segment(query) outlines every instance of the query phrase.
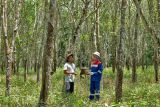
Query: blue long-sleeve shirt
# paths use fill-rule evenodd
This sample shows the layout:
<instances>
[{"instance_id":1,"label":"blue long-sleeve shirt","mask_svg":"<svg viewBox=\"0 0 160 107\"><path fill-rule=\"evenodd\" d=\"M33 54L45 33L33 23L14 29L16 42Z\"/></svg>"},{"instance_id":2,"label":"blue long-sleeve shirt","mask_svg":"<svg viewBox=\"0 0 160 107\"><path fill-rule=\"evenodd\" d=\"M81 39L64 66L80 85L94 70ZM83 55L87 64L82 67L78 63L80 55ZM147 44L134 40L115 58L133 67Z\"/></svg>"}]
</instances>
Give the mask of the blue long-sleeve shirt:
<instances>
[{"instance_id":1,"label":"blue long-sleeve shirt","mask_svg":"<svg viewBox=\"0 0 160 107\"><path fill-rule=\"evenodd\" d=\"M90 70L91 68L91 72L95 73L91 76L91 81L101 81L102 76L103 66L101 62L99 61L95 62L97 63L92 63L91 66Z\"/></svg>"}]
</instances>

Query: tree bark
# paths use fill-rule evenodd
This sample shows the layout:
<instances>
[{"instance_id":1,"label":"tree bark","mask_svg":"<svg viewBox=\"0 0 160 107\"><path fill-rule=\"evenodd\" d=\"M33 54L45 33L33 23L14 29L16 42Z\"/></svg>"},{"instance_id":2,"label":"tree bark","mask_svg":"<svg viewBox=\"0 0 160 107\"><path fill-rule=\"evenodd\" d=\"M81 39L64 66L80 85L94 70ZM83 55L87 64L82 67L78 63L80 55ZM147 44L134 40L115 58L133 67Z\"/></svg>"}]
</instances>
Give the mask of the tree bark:
<instances>
[{"instance_id":1,"label":"tree bark","mask_svg":"<svg viewBox=\"0 0 160 107\"><path fill-rule=\"evenodd\" d=\"M155 81L158 82L159 80L158 75L159 67L159 63L158 52L158 48L156 47L156 43L154 46L154 65L155 77ZM157 5L158 17L158 25L160 25L160 0L157 0L158 6ZM153 1L151 1L152 4L150 7L152 8L150 9L150 14L153 14L151 12L153 12L153 7L152 7L151 6L153 6L153 5ZM160 32L157 33L160 34ZM159 32L159 27L158 30ZM152 16L153 15L151 15L151 16Z\"/></svg>"},{"instance_id":2,"label":"tree bark","mask_svg":"<svg viewBox=\"0 0 160 107\"><path fill-rule=\"evenodd\" d=\"M28 81L27 80L27 72L28 62L26 58L23 62L24 64L24 82Z\"/></svg>"},{"instance_id":3,"label":"tree bark","mask_svg":"<svg viewBox=\"0 0 160 107\"><path fill-rule=\"evenodd\" d=\"M34 22L34 26L33 30L34 28L33 32L33 36L32 34L33 38L37 38L38 33L39 21L39 17L40 17L38 13L41 13L39 12L40 8L39 10L37 5L38 5L36 2L34 9L35 18ZM34 47L33 45L34 55L34 65L33 63L34 67L34 72L37 72L37 67L38 63L37 65L38 61L38 54L37 56L38 52L38 49L37 42L35 39L33 42ZM33 67L33 66L32 65L32 67Z\"/></svg>"},{"instance_id":4,"label":"tree bark","mask_svg":"<svg viewBox=\"0 0 160 107\"><path fill-rule=\"evenodd\" d=\"M153 59L154 64L155 78L155 82L158 82L158 49L155 43L154 44L154 48L153 46L154 50L154 54ZM148 4L150 17L150 21L153 27L153 25L157 25L155 23L155 19L156 19L153 13L154 13L154 2L149 0L148 0Z\"/></svg>"},{"instance_id":5,"label":"tree bark","mask_svg":"<svg viewBox=\"0 0 160 107\"><path fill-rule=\"evenodd\" d=\"M43 49L44 40L42 36L41 44L38 54L38 58L37 67L37 83L41 82L40 81L40 71L42 63ZM44 35L46 34L41 35L43 36ZM46 30L46 25L45 28ZM46 20L46 19L45 18L45 20Z\"/></svg>"},{"instance_id":6,"label":"tree bark","mask_svg":"<svg viewBox=\"0 0 160 107\"><path fill-rule=\"evenodd\" d=\"M56 17L56 0L50 0L49 15L48 28L47 39L44 52L43 61L44 59L43 64L42 80L41 93L40 91L39 105L42 106L46 106L48 97L49 90L50 84L50 74L52 70L52 56L54 40L53 40L55 35ZM46 0L46 4L47 2L47 0Z\"/></svg>"},{"instance_id":7,"label":"tree bark","mask_svg":"<svg viewBox=\"0 0 160 107\"><path fill-rule=\"evenodd\" d=\"M157 0L157 5L158 17L158 21L160 24L160 0Z\"/></svg>"},{"instance_id":8,"label":"tree bark","mask_svg":"<svg viewBox=\"0 0 160 107\"><path fill-rule=\"evenodd\" d=\"M48 11L48 1L44 1L45 3L44 2L44 7L43 8L45 9L44 13L44 26L43 33L41 39L41 44L38 54L38 61L37 74L37 83L41 82L40 81L40 72L42 65L42 60L43 54L44 50L43 52L44 48L43 45L44 47L44 43L45 39L42 37L47 34L45 33L47 26L47 23L45 23L45 22L47 19L47 14L46 14Z\"/></svg>"},{"instance_id":9,"label":"tree bark","mask_svg":"<svg viewBox=\"0 0 160 107\"><path fill-rule=\"evenodd\" d=\"M132 39L131 34L131 29L132 23L131 25L132 21L131 19L132 15L131 9L132 7L132 2L129 0L128 3L128 23L127 27L128 31L128 34L126 38L127 38L126 41L126 46L127 50L126 54L127 52L126 59L126 66L128 71L130 71L131 61L131 44L132 44L130 40Z\"/></svg>"},{"instance_id":10,"label":"tree bark","mask_svg":"<svg viewBox=\"0 0 160 107\"><path fill-rule=\"evenodd\" d=\"M54 37L54 41L53 50L54 55L53 58L52 69L52 73L51 74L55 73L56 72L57 64L57 60L56 55L57 57L56 52L56 37Z\"/></svg>"},{"instance_id":11,"label":"tree bark","mask_svg":"<svg viewBox=\"0 0 160 107\"><path fill-rule=\"evenodd\" d=\"M12 56L13 60L12 59L12 64L13 68L12 66L14 74L16 73L16 50L15 41L16 37L20 36L19 35L18 33L19 25L20 17L20 13L22 1L20 0L15 0L15 8L16 6L15 10L16 9L15 13L15 17L14 18L15 22L13 23L15 23L13 31L12 40L12 44L11 48L12 52Z\"/></svg>"},{"instance_id":12,"label":"tree bark","mask_svg":"<svg viewBox=\"0 0 160 107\"><path fill-rule=\"evenodd\" d=\"M90 30L91 34L90 32L90 39L89 37L90 41L90 46L89 44L90 48L89 47L90 51L90 57L89 55L90 59L92 56L91 56L94 51L96 51L96 43L94 42L95 40L94 41L95 37L94 32L93 32L95 28L95 25L94 22L91 28L91 32ZM87 62L90 63L90 62L91 61Z\"/></svg>"},{"instance_id":13,"label":"tree bark","mask_svg":"<svg viewBox=\"0 0 160 107\"><path fill-rule=\"evenodd\" d=\"M120 32L119 45L118 49L117 64L117 68L116 83L115 90L116 98L116 102L120 102L122 99L122 88L123 78L123 74L124 58L124 40L126 31L125 30L125 25L126 21L125 23L126 19L125 21L126 11L127 2L126 0L122 0L121 9L121 25Z\"/></svg>"},{"instance_id":14,"label":"tree bark","mask_svg":"<svg viewBox=\"0 0 160 107\"><path fill-rule=\"evenodd\" d=\"M44 51L43 47L44 41L43 37L42 37L41 44L38 54L38 58L37 67L37 83L41 82L40 81L40 71L42 63L43 49ZM46 34L42 34L42 36L45 35ZM44 20L46 20L45 17ZM45 28L46 30L46 25Z\"/></svg>"},{"instance_id":15,"label":"tree bark","mask_svg":"<svg viewBox=\"0 0 160 107\"><path fill-rule=\"evenodd\" d=\"M135 25L135 30L134 39L133 48L133 52L132 59L133 57L132 62L132 82L136 82L137 80L136 70L137 68L137 43L138 29L138 23L139 25L138 21L139 23L139 18L138 14L136 14Z\"/></svg>"},{"instance_id":16,"label":"tree bark","mask_svg":"<svg viewBox=\"0 0 160 107\"><path fill-rule=\"evenodd\" d=\"M100 38L99 24L99 8L100 0L94 0L95 10L96 11L95 16L95 33L96 37L95 35L96 39L96 50L101 53L100 50L101 52L100 45L100 40L99 36Z\"/></svg>"},{"instance_id":17,"label":"tree bark","mask_svg":"<svg viewBox=\"0 0 160 107\"><path fill-rule=\"evenodd\" d=\"M155 78L155 82L158 82L159 79L158 78L159 65L158 58L158 49L156 47L154 50L154 64Z\"/></svg>"},{"instance_id":18,"label":"tree bark","mask_svg":"<svg viewBox=\"0 0 160 107\"><path fill-rule=\"evenodd\" d=\"M18 60L16 62L16 72L18 75L19 71L20 61L19 57Z\"/></svg>"},{"instance_id":19,"label":"tree bark","mask_svg":"<svg viewBox=\"0 0 160 107\"><path fill-rule=\"evenodd\" d=\"M57 50L56 45L57 41L56 43L57 39L57 36L56 38L57 32L55 29L55 34L53 40L53 56L54 54L53 59L53 66L52 73L53 71L52 75L55 71L56 73L57 63ZM57 23L58 19L59 18L55 17L55 23L56 21L55 26L57 29ZM56 14L56 16L57 16L57 15Z\"/></svg>"},{"instance_id":20,"label":"tree bark","mask_svg":"<svg viewBox=\"0 0 160 107\"><path fill-rule=\"evenodd\" d=\"M112 26L113 24L112 29L112 49L111 47L112 51L111 49L112 55L112 68L113 74L115 72L116 68L116 63L117 49L117 36L116 32L117 24L117 16L118 8L119 0L116 0L114 6L115 13L114 14L112 17Z\"/></svg>"},{"instance_id":21,"label":"tree bark","mask_svg":"<svg viewBox=\"0 0 160 107\"><path fill-rule=\"evenodd\" d=\"M37 83L41 82L40 81L40 72L41 64L42 63L38 62L37 71Z\"/></svg>"},{"instance_id":22,"label":"tree bark","mask_svg":"<svg viewBox=\"0 0 160 107\"><path fill-rule=\"evenodd\" d=\"M136 72L137 66L137 54L138 56L137 51L137 44L138 40L137 42L138 38L138 34L139 22L139 18L138 11L136 11L135 27L134 35L133 46L133 52L132 59L133 57L132 62L132 81L133 83L137 81L137 76ZM140 2L140 0L139 0L139 4Z\"/></svg>"},{"instance_id":23,"label":"tree bark","mask_svg":"<svg viewBox=\"0 0 160 107\"><path fill-rule=\"evenodd\" d=\"M1 3L0 8L0 52L1 50L0 55L3 53L3 52L2 46L3 48L2 44L3 46L2 40L3 38L2 37L3 33L2 35L3 26L2 22L3 10L2 0L0 0L0 5ZM3 68L2 63L2 56L0 56L0 60L1 60L0 63L0 70L2 70L2 66Z\"/></svg>"},{"instance_id":24,"label":"tree bark","mask_svg":"<svg viewBox=\"0 0 160 107\"><path fill-rule=\"evenodd\" d=\"M142 71L144 71L145 67L145 38L143 34L142 41L142 58L141 59Z\"/></svg>"},{"instance_id":25,"label":"tree bark","mask_svg":"<svg viewBox=\"0 0 160 107\"><path fill-rule=\"evenodd\" d=\"M34 62L34 71L36 74L37 70L37 64L38 66L37 58L37 54Z\"/></svg>"},{"instance_id":26,"label":"tree bark","mask_svg":"<svg viewBox=\"0 0 160 107\"><path fill-rule=\"evenodd\" d=\"M5 51L7 64L6 69L6 96L9 96L10 94L10 87L11 83L10 85L11 77L12 63L12 53L10 48L8 39L8 35L7 30L8 32L8 28L7 25L8 27L7 22L8 22L7 18L8 20L7 14L7 10L8 6L7 8L8 5L7 0L4 0L3 3L3 27L4 37Z\"/></svg>"}]
</instances>

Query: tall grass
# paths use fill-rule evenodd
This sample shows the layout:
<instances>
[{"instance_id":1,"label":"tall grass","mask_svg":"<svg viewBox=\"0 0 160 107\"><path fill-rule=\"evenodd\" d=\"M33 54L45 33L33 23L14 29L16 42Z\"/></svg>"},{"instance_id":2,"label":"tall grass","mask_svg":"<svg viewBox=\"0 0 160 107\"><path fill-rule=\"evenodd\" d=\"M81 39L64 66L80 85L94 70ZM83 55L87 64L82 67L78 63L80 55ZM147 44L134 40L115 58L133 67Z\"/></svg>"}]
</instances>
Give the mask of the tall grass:
<instances>
[{"instance_id":1,"label":"tall grass","mask_svg":"<svg viewBox=\"0 0 160 107\"><path fill-rule=\"evenodd\" d=\"M75 84L75 93L70 95L65 94L62 88L63 88L63 71L60 67L57 71L51 78L51 83L48 101L48 106L51 107L110 107L117 107L121 106L128 107L160 107L160 84L154 82L154 72L153 67L149 67L149 68L143 71L139 67L137 71L138 79L137 83L132 83L131 80L131 71L125 70L127 69L124 70L123 91L123 100L120 104L115 104L115 75L110 68L106 70L104 70L103 75L103 81L101 85L102 88L103 85L103 89L101 88L101 98L99 102L93 101L89 101L88 99L89 93L89 89L90 79L88 75L86 78L82 79L81 80L79 76L76 77ZM23 77L23 71L19 76L13 75L12 74L11 83L11 93L10 97L5 97L5 76L4 74L0 74L0 106L3 107L36 107L38 100L40 91L41 83L39 84L36 83L36 74L32 71L29 72L29 73L27 82L24 82Z\"/></svg>"}]
</instances>

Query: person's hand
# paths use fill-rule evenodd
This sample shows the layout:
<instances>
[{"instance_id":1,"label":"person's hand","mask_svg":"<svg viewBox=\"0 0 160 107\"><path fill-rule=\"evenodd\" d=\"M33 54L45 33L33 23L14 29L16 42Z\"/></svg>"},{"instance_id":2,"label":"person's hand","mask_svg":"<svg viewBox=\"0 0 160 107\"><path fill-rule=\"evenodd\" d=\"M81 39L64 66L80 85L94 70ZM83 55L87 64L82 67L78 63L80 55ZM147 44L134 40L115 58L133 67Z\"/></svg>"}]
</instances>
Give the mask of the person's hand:
<instances>
[{"instance_id":1,"label":"person's hand","mask_svg":"<svg viewBox=\"0 0 160 107\"><path fill-rule=\"evenodd\" d=\"M90 75L90 72L85 72L85 75Z\"/></svg>"},{"instance_id":2,"label":"person's hand","mask_svg":"<svg viewBox=\"0 0 160 107\"><path fill-rule=\"evenodd\" d=\"M71 73L69 74L77 75L77 73Z\"/></svg>"},{"instance_id":3,"label":"person's hand","mask_svg":"<svg viewBox=\"0 0 160 107\"><path fill-rule=\"evenodd\" d=\"M91 77L93 75L95 74L92 72L90 72Z\"/></svg>"},{"instance_id":4,"label":"person's hand","mask_svg":"<svg viewBox=\"0 0 160 107\"><path fill-rule=\"evenodd\" d=\"M77 75L77 73L72 73L75 75Z\"/></svg>"}]
</instances>

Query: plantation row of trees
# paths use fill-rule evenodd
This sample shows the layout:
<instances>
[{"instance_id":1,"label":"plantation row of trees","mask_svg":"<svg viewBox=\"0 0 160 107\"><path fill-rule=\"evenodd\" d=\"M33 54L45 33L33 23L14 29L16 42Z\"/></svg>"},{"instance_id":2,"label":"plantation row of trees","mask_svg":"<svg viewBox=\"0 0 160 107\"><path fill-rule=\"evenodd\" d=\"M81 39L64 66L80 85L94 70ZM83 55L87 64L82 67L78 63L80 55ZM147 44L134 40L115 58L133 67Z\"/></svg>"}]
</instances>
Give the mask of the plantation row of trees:
<instances>
[{"instance_id":1,"label":"plantation row of trees","mask_svg":"<svg viewBox=\"0 0 160 107\"><path fill-rule=\"evenodd\" d=\"M160 55L160 0L49 0L1 0L0 14L1 18L0 23L0 71L6 73L6 95L10 96L11 80L12 75L19 75L23 67L24 81L27 81L27 75L30 69L35 71L37 75L37 83L40 83L40 72L42 67L42 86L40 94L40 104L46 103L50 84L51 72L56 72L56 67L62 67L65 60L66 53L73 52L75 56L76 65L79 67L83 65L88 66L90 61L90 57L94 51L99 51L101 54L104 67L111 66L116 75L116 90L115 88L116 102L121 101L122 96L123 68L126 67L132 70L132 82L137 82L137 76L136 71L138 67L142 67L143 70L149 66L154 64L155 80L158 83L158 75Z\"/></svg>"}]
</instances>

